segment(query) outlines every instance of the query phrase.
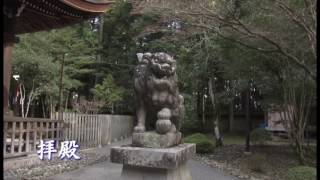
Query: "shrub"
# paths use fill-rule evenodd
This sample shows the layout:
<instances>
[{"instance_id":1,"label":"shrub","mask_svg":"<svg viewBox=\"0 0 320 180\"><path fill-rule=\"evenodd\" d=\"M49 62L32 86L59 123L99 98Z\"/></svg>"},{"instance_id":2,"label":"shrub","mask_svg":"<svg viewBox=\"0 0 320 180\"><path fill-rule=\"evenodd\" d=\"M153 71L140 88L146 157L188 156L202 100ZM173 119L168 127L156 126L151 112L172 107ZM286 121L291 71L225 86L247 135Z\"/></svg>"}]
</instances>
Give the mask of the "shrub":
<instances>
[{"instance_id":1,"label":"shrub","mask_svg":"<svg viewBox=\"0 0 320 180\"><path fill-rule=\"evenodd\" d=\"M256 154L253 154L249 157L248 158L246 163L248 170L258 172L264 172L264 171L266 167L266 161L267 159L265 154L258 153L254 153Z\"/></svg>"},{"instance_id":2,"label":"shrub","mask_svg":"<svg viewBox=\"0 0 320 180\"><path fill-rule=\"evenodd\" d=\"M197 133L193 134L184 138L184 142L188 143L192 143L196 144L196 152L199 153L213 153L214 149L214 142L205 135L200 133Z\"/></svg>"},{"instance_id":3,"label":"shrub","mask_svg":"<svg viewBox=\"0 0 320 180\"><path fill-rule=\"evenodd\" d=\"M316 180L316 168L312 167L304 166L298 166L296 167L290 168L287 173L287 179L294 180Z\"/></svg>"},{"instance_id":4,"label":"shrub","mask_svg":"<svg viewBox=\"0 0 320 180\"><path fill-rule=\"evenodd\" d=\"M271 140L271 136L270 132L263 128L257 128L253 130L250 135L251 139L251 141L253 144L257 144L261 145L266 143L266 141Z\"/></svg>"}]
</instances>

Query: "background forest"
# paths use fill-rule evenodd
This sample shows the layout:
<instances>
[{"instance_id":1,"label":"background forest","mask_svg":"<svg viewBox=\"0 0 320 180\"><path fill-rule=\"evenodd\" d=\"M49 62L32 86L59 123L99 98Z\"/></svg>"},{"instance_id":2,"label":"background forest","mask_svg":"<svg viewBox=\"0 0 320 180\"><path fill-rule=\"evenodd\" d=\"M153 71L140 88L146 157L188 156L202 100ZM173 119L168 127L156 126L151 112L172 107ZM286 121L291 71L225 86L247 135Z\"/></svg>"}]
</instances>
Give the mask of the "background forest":
<instances>
[{"instance_id":1,"label":"background forest","mask_svg":"<svg viewBox=\"0 0 320 180\"><path fill-rule=\"evenodd\" d=\"M11 95L10 102L15 114L24 117L41 117L48 118L58 111L89 113L134 114L134 102L133 75L137 60L136 54L140 52L165 52L173 56L178 63L179 88L185 99L186 113L182 129L185 133L200 132L215 132L216 139L226 131L246 131L246 128L252 129L265 121L268 110L286 111L285 115L291 120L284 125L292 127L289 134L302 163L305 155L302 146L305 129L315 121L313 110L316 106L316 1L306 0L238 0L192 1L188 0L172 1L150 1L136 1L132 3L119 1L107 14L93 20L62 29L23 35L19 36L19 41L16 45L13 57L13 75L20 75L11 81Z\"/></svg>"}]
</instances>

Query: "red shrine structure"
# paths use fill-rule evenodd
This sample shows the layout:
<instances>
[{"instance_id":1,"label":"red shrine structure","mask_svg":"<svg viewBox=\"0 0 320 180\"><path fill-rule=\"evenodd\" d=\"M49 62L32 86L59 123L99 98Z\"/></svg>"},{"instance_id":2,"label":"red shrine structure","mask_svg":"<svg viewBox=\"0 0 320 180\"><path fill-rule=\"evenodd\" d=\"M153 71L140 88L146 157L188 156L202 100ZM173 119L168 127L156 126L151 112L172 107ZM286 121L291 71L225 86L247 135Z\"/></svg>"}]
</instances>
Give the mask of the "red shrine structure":
<instances>
[{"instance_id":1,"label":"red shrine structure","mask_svg":"<svg viewBox=\"0 0 320 180\"><path fill-rule=\"evenodd\" d=\"M4 20L3 49L4 56L3 62L4 68L3 75L3 102L4 114L8 113L8 102L11 73L11 59L13 47L16 40L15 35L60 28L74 24L97 16L106 12L115 1L103 0L4 0L3 13Z\"/></svg>"},{"instance_id":2,"label":"red shrine structure","mask_svg":"<svg viewBox=\"0 0 320 180\"><path fill-rule=\"evenodd\" d=\"M33 162L29 158L23 159L16 163L14 158L19 157L26 157L30 154L36 154L40 140L46 140L50 139L58 141L64 140L72 137L66 136L66 132L67 124L61 119L33 118L24 118L11 116L9 113L9 91L12 67L11 62L12 53L14 46L18 39L16 35L60 28L75 24L96 17L109 10L114 1L106 0L4 0L3 13L4 20L3 47L3 67L3 108L4 112L3 129L3 156L6 161L4 161L4 170L18 166L23 166L27 163ZM97 138L92 139L93 136L97 137L100 131L90 132L90 142L93 147L97 146ZM55 143L56 149L59 143ZM80 137L73 137L78 139Z\"/></svg>"}]
</instances>

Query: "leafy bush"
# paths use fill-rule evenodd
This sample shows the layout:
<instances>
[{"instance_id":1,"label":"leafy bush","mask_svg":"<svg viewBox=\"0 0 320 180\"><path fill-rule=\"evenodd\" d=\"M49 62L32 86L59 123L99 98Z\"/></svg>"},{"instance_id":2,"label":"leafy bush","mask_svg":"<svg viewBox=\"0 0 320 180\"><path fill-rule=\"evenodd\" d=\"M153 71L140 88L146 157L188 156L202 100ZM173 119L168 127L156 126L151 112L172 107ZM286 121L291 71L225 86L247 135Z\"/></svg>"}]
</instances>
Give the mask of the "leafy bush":
<instances>
[{"instance_id":1,"label":"leafy bush","mask_svg":"<svg viewBox=\"0 0 320 180\"><path fill-rule=\"evenodd\" d=\"M315 180L316 178L316 168L312 167L304 166L299 166L291 168L290 168L287 173L287 179L294 180Z\"/></svg>"},{"instance_id":2,"label":"leafy bush","mask_svg":"<svg viewBox=\"0 0 320 180\"><path fill-rule=\"evenodd\" d=\"M200 133L197 133L193 134L184 138L184 142L187 143L192 143L196 144L196 152L199 153L213 153L214 149L214 142L205 135Z\"/></svg>"},{"instance_id":3,"label":"leafy bush","mask_svg":"<svg viewBox=\"0 0 320 180\"><path fill-rule=\"evenodd\" d=\"M253 144L257 144L261 145L266 143L266 141L271 140L271 136L270 132L263 128L257 128L253 130L250 135L251 139L251 141Z\"/></svg>"}]
</instances>

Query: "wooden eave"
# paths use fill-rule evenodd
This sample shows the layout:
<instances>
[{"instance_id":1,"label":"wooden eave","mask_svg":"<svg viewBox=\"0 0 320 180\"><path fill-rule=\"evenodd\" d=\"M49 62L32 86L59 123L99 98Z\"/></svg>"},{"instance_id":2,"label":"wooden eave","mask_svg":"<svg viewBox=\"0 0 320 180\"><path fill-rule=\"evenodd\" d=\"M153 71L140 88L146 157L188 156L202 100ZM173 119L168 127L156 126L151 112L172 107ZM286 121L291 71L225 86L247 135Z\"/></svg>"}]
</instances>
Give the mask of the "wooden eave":
<instances>
[{"instance_id":1,"label":"wooden eave","mask_svg":"<svg viewBox=\"0 0 320 180\"><path fill-rule=\"evenodd\" d=\"M99 3L96 3L88 1L70 0L60 0L64 3L74 8L78 9L82 11L94 13L101 13L105 12L109 5L114 3L116 1L107 1Z\"/></svg>"},{"instance_id":2,"label":"wooden eave","mask_svg":"<svg viewBox=\"0 0 320 180\"><path fill-rule=\"evenodd\" d=\"M8 17L10 16L4 12L5 20L5 32L12 30L16 34L21 34L53 29L60 28L80 22L98 16L103 13L110 9L113 1L105 1L102 3L97 3L87 2L84 0L5 0L5 8L9 9L11 8L14 13L12 17ZM6 26L13 26L8 31ZM8 25L12 23L15 25Z\"/></svg>"}]
</instances>

